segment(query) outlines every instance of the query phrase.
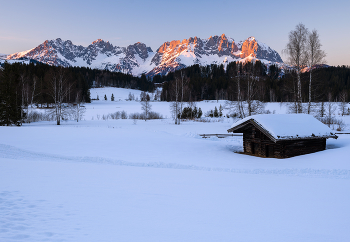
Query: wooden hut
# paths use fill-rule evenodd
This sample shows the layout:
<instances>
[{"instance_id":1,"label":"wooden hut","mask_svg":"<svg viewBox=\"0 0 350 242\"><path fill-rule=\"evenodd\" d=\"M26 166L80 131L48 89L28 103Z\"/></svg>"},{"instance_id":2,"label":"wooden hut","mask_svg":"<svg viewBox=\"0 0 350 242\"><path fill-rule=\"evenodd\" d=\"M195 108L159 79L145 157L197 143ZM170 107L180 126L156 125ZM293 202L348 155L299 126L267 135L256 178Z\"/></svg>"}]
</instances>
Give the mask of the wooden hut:
<instances>
[{"instance_id":1,"label":"wooden hut","mask_svg":"<svg viewBox=\"0 0 350 242\"><path fill-rule=\"evenodd\" d=\"M246 154L264 157L286 158L315 152L325 150L327 138L337 138L330 128L325 125L312 116L305 114L264 114L260 115L253 115L236 122L227 132L239 133L243 133L243 141L244 153Z\"/></svg>"}]
</instances>

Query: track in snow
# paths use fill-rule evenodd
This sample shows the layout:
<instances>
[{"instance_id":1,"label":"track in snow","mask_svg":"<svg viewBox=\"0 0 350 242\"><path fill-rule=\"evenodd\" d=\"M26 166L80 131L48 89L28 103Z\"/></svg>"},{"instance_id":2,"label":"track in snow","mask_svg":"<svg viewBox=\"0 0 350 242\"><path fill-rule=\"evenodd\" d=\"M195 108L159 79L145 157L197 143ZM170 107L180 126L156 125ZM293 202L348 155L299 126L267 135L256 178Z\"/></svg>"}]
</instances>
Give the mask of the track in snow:
<instances>
[{"instance_id":1,"label":"track in snow","mask_svg":"<svg viewBox=\"0 0 350 242\"><path fill-rule=\"evenodd\" d=\"M204 167L193 165L186 165L173 163L155 162L133 162L97 157L80 157L56 155L28 151L8 145L0 144L0 158L5 158L9 159L22 160L50 161L59 162L70 162L93 163L114 165L125 166L157 168L178 169L204 171L225 172L244 174L254 174L281 175L308 177L330 178L333 179L350 179L350 170L346 169L315 169L311 168L295 169L290 168L280 169L240 169L230 168L208 167Z\"/></svg>"}]
</instances>

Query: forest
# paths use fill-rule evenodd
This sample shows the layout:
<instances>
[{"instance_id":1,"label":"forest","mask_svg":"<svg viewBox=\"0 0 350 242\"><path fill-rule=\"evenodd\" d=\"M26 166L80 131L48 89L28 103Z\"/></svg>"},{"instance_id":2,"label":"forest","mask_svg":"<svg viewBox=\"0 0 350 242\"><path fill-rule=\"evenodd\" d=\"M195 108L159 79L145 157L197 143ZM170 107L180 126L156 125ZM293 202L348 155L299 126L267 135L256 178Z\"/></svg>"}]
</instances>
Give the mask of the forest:
<instances>
[{"instance_id":1,"label":"forest","mask_svg":"<svg viewBox=\"0 0 350 242\"><path fill-rule=\"evenodd\" d=\"M63 103L72 104L91 102L90 97L90 88L94 87L109 86L136 89L153 92L154 88L153 83L144 75L137 77L121 73L112 72L105 70L99 70L81 67L72 67L66 68L47 65L38 62L28 64L16 63L10 64L5 62L0 68L0 125L9 125L13 124L20 125L23 119L26 115L25 109L34 105L38 108L56 108L59 113ZM60 113L57 117L61 118Z\"/></svg>"},{"instance_id":2,"label":"forest","mask_svg":"<svg viewBox=\"0 0 350 242\"><path fill-rule=\"evenodd\" d=\"M30 105L34 105L38 108L54 108L58 109L65 103L72 104L91 102L89 88L107 86L136 89L153 93L155 86L162 86L161 101L189 102L205 100L220 100L239 101L251 103L255 100L262 102L297 102L297 77L293 70L281 69L273 64L268 67L259 61L244 63L232 62L227 65L212 65L204 66L194 65L163 76L154 76L152 80L144 74L140 77L136 77L126 74L104 70L76 67L67 68L51 66L40 63L23 64L19 63L10 64L6 63L0 68L0 125L20 124L27 114L25 110ZM338 67L314 68L312 74L311 98L312 102L338 101L349 102L350 86L350 68L345 66ZM303 102L307 102L309 98L309 71L304 71L301 76ZM55 113L59 120L63 117L59 114ZM55 110L60 114L60 110Z\"/></svg>"},{"instance_id":3,"label":"forest","mask_svg":"<svg viewBox=\"0 0 350 242\"><path fill-rule=\"evenodd\" d=\"M296 73L292 70L283 70L274 65L267 67L258 60L254 63L250 62L244 64L235 62L229 63L226 68L222 65L215 65L203 66L195 65L176 71L165 76L156 76L152 79L154 83L163 83L163 88L161 98L164 101L175 101L175 96L174 92L177 79L183 88L183 97L184 101L216 100L228 100L232 101L252 99L264 102L291 102L295 101L297 92ZM312 102L333 101L340 101L345 98L346 103L349 101L350 88L350 68L345 66L339 67L314 68L312 72ZM302 88L302 96L303 102L308 102L309 86L309 72L305 71L301 76Z\"/></svg>"}]
</instances>

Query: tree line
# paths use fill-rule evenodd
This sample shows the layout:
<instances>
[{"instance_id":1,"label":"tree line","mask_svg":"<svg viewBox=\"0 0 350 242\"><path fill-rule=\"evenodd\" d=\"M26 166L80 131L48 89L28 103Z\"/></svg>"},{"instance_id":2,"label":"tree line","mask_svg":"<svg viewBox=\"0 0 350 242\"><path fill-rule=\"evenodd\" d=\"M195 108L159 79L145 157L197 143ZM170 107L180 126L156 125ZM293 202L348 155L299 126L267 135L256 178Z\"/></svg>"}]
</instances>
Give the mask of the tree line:
<instances>
[{"instance_id":1,"label":"tree line","mask_svg":"<svg viewBox=\"0 0 350 242\"><path fill-rule=\"evenodd\" d=\"M158 76L155 79L160 82L164 81L161 97L161 101L176 101L176 81L184 79L184 90L183 98L185 102L207 100L227 100L234 101L252 99L264 102L293 102L298 99L298 81L295 70L283 70L275 65L266 66L259 61L254 63L250 62L245 63L233 62L229 63L226 68L222 65L216 65L204 66L194 65L167 75L162 77ZM313 69L312 102L333 101L341 101L345 96L345 101L349 101L350 87L350 68L346 66L339 67L315 68ZM307 71L300 74L301 92L301 96L302 102L309 102L309 72Z\"/></svg>"},{"instance_id":2,"label":"tree line","mask_svg":"<svg viewBox=\"0 0 350 242\"><path fill-rule=\"evenodd\" d=\"M154 91L154 84L144 75L137 77L121 73L116 73L105 70L99 70L81 67L71 67L67 68L52 66L41 63L29 63L31 64L16 63L10 64L6 62L0 68L0 125L10 125L12 124L21 125L28 114L29 108L34 105L39 108L54 108L53 113L58 125L65 114L64 104L75 104L83 102L91 102L90 97L90 88L94 86L96 87L109 86L137 89L145 91Z\"/></svg>"}]
</instances>

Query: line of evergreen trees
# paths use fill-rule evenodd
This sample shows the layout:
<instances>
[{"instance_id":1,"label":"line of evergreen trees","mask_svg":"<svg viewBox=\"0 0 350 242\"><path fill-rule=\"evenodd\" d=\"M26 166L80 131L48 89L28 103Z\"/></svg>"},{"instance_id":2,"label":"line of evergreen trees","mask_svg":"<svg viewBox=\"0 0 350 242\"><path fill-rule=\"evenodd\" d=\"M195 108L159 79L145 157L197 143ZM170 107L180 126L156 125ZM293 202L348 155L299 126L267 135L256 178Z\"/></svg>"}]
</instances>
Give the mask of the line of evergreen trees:
<instances>
[{"instance_id":1,"label":"line of evergreen trees","mask_svg":"<svg viewBox=\"0 0 350 242\"><path fill-rule=\"evenodd\" d=\"M87 68L73 67L65 68L52 66L40 63L29 63L31 64L16 63L10 64L5 62L0 68L0 125L13 125L11 124L21 125L23 119L26 115L25 109L30 105L36 105L40 108L45 107L50 107L54 104L60 103L65 103L90 102L90 89L93 85L97 87L108 86L137 89L144 91L154 91L154 85L144 74L140 77L135 77L127 74L111 72L106 70L99 70Z\"/></svg>"},{"instance_id":2,"label":"line of evergreen trees","mask_svg":"<svg viewBox=\"0 0 350 242\"><path fill-rule=\"evenodd\" d=\"M184 89L184 101L217 100L225 100L236 101L239 99L238 92L241 100L251 99L266 102L293 102L296 98L296 74L292 71L286 71L283 73L280 68L274 65L267 67L258 60L254 63L249 62L244 64L235 62L229 63L226 68L222 65L212 65L204 66L194 65L164 76L155 76L152 82L159 83L164 82L162 91L161 100L166 101L174 101L173 89L175 80L180 78L184 74L186 78ZM317 68L313 72L313 82L312 91L313 95L312 99L314 102L325 101L337 101L342 97L346 96L346 101L349 101L350 89L350 68L345 66L340 67ZM302 94L303 102L307 102L308 98L308 87L309 74L306 72L301 75L302 87Z\"/></svg>"},{"instance_id":3,"label":"line of evergreen trees","mask_svg":"<svg viewBox=\"0 0 350 242\"><path fill-rule=\"evenodd\" d=\"M105 70L99 70L81 67L73 67L67 68L50 66L42 63L32 63L28 65L20 63L9 64L5 62L0 69L0 125L9 125L13 124L20 125L26 114L24 108L35 103L39 107L50 107L50 104L57 103L55 92L58 84L52 85L54 79L60 76L65 79L60 90L65 92L59 103L91 102L89 89L93 86L99 87L109 86L136 89L151 92L155 90L155 83L163 83L161 101L185 101L216 100L247 101L258 100L264 102L295 102L297 97L296 74L292 71L283 72L275 65L267 67L259 61L254 62L248 62L243 64L238 62L231 62L225 67L221 65L212 65L204 66L194 65L163 76L155 76L152 81L143 74L140 78L131 75ZM318 68L313 71L312 102L335 101L348 102L350 93L350 68L345 66L339 67ZM301 75L302 85L302 97L304 103L308 100L308 79L310 75L306 72Z\"/></svg>"}]
</instances>

